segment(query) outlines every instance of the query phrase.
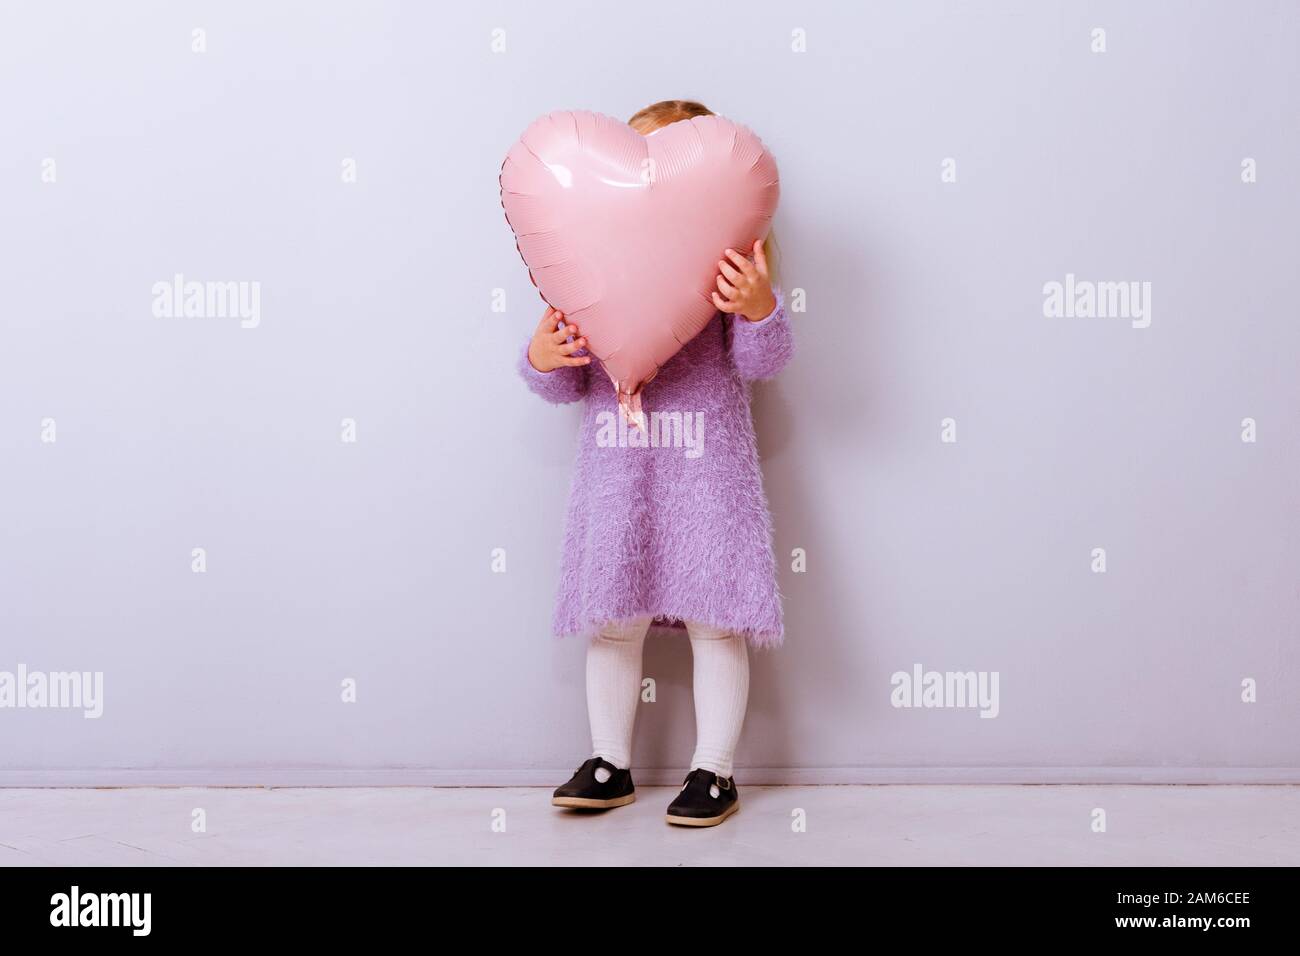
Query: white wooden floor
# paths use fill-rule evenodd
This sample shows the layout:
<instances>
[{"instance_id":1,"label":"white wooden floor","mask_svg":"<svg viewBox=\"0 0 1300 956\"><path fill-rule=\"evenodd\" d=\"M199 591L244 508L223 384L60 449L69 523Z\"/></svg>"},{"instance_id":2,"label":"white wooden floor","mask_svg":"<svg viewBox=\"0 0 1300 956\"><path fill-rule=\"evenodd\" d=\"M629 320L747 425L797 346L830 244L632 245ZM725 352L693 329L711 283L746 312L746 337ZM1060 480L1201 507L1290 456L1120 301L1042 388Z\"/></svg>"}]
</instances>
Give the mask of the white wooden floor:
<instances>
[{"instance_id":1,"label":"white wooden floor","mask_svg":"<svg viewBox=\"0 0 1300 956\"><path fill-rule=\"evenodd\" d=\"M548 789L516 788L0 790L0 865L382 865L397 864L724 865L728 864L823 865L1300 865L1300 786L971 786L742 787L742 811L719 828L698 830L668 827L662 813L673 794L671 788L640 788L634 805L596 816L550 808ZM1105 810L1106 832L1091 832L1094 809ZM203 810L207 832L192 831L195 809ZM804 833L792 828L800 809L807 823Z\"/></svg>"}]
</instances>

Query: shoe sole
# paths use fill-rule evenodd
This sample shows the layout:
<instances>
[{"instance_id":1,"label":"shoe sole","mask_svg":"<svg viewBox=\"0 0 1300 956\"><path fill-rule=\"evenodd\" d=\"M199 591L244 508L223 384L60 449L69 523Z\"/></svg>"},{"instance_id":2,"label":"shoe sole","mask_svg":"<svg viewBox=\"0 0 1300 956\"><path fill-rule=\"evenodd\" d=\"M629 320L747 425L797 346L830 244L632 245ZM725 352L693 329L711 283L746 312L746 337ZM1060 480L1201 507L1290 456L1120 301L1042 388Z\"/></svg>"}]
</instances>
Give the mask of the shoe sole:
<instances>
[{"instance_id":1,"label":"shoe sole","mask_svg":"<svg viewBox=\"0 0 1300 956\"><path fill-rule=\"evenodd\" d=\"M678 816L670 814L666 815L665 820L669 825L696 827L709 827L718 825L730 816L738 811L740 807L739 802L736 802L720 815L713 817L701 818Z\"/></svg>"},{"instance_id":2,"label":"shoe sole","mask_svg":"<svg viewBox=\"0 0 1300 956\"><path fill-rule=\"evenodd\" d=\"M576 797L553 797L552 805L557 807L579 809L609 809L627 805L635 802L635 792L615 798L605 799L584 798Z\"/></svg>"}]
</instances>

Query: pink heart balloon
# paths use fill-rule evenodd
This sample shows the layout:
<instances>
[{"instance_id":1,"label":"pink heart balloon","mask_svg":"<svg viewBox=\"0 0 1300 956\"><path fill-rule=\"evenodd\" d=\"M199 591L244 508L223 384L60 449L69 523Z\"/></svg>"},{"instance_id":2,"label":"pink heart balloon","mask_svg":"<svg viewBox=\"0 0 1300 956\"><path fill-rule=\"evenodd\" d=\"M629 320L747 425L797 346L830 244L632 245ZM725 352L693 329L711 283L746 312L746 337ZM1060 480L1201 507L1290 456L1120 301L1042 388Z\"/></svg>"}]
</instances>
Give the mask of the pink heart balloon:
<instances>
[{"instance_id":1,"label":"pink heart balloon","mask_svg":"<svg viewBox=\"0 0 1300 956\"><path fill-rule=\"evenodd\" d=\"M621 398L637 395L663 364L704 328L717 311L711 297L724 249L749 250L756 239L765 239L780 195L776 162L753 132L720 116L701 116L673 123L645 137L614 117L582 111L550 113L531 124L505 158L500 177L501 200L522 257L543 299L574 322L614 383Z\"/></svg>"}]
</instances>

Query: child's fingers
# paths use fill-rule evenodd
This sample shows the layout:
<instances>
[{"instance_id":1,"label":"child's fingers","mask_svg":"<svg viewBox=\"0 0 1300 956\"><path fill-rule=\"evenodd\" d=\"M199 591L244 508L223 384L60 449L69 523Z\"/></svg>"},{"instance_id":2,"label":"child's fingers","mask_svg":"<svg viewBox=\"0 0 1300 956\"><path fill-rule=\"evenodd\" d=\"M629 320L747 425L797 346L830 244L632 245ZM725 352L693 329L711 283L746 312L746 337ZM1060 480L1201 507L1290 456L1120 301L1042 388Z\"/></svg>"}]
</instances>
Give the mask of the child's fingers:
<instances>
[{"instance_id":1,"label":"child's fingers","mask_svg":"<svg viewBox=\"0 0 1300 956\"><path fill-rule=\"evenodd\" d=\"M579 366L589 364L591 360L590 356L583 356L579 357L569 357L561 358L560 360L562 364L570 366Z\"/></svg>"},{"instance_id":2,"label":"child's fingers","mask_svg":"<svg viewBox=\"0 0 1300 956\"><path fill-rule=\"evenodd\" d=\"M756 270L765 280L769 277L768 267L763 240L756 240L753 247L753 257Z\"/></svg>"},{"instance_id":3,"label":"child's fingers","mask_svg":"<svg viewBox=\"0 0 1300 956\"><path fill-rule=\"evenodd\" d=\"M743 280L743 275L735 269L728 263L720 259L718 263L720 273L727 278L732 284L738 284Z\"/></svg>"},{"instance_id":4,"label":"child's fingers","mask_svg":"<svg viewBox=\"0 0 1300 956\"><path fill-rule=\"evenodd\" d=\"M718 290L725 297L729 299L734 298L736 294L736 289L732 286L720 275L716 279L716 283Z\"/></svg>"},{"instance_id":5,"label":"child's fingers","mask_svg":"<svg viewBox=\"0 0 1300 956\"><path fill-rule=\"evenodd\" d=\"M756 278L758 274L753 264L750 260L740 253L732 249L728 249L725 254L740 270L746 277Z\"/></svg>"},{"instance_id":6,"label":"child's fingers","mask_svg":"<svg viewBox=\"0 0 1300 956\"><path fill-rule=\"evenodd\" d=\"M564 315L548 305L539 323L537 332L549 335L556 332L558 324L564 321Z\"/></svg>"},{"instance_id":7,"label":"child's fingers","mask_svg":"<svg viewBox=\"0 0 1300 956\"><path fill-rule=\"evenodd\" d=\"M717 292L711 293L713 302L718 310L727 313L734 313L737 307L732 304L721 297Z\"/></svg>"},{"instance_id":8,"label":"child's fingers","mask_svg":"<svg viewBox=\"0 0 1300 956\"><path fill-rule=\"evenodd\" d=\"M583 338L578 338L572 342L560 345L559 350L562 355L570 355L579 350L585 347L587 341Z\"/></svg>"},{"instance_id":9,"label":"child's fingers","mask_svg":"<svg viewBox=\"0 0 1300 956\"><path fill-rule=\"evenodd\" d=\"M551 341L558 344L564 343L569 336L578 334L576 326L570 324L566 324L561 328L552 333L551 337Z\"/></svg>"}]
</instances>

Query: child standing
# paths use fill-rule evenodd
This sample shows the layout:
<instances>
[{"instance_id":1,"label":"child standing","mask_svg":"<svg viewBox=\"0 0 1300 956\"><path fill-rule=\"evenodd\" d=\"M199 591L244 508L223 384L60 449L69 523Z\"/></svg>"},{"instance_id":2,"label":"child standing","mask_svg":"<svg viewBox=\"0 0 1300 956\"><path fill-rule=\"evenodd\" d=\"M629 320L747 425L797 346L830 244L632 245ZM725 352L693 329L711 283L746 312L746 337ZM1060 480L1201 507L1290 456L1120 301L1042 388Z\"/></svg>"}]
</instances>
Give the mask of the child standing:
<instances>
[{"instance_id":1,"label":"child standing","mask_svg":"<svg viewBox=\"0 0 1300 956\"><path fill-rule=\"evenodd\" d=\"M593 754L553 796L554 806L611 809L636 799L630 773L632 733L641 687L642 644L654 619L684 623L692 647L697 744L684 785L667 810L669 824L712 827L739 809L732 762L746 711L749 677L747 645L777 646L784 636L768 515L749 407L749 382L774 376L790 359L794 346L779 292L772 287L764 244L756 241L747 256L736 250L722 250L713 300L720 314L661 368L646 392L648 414L697 431L688 454L678 447L606 440L620 413L614 390L593 367L579 328L548 307L520 362L520 372L532 390L550 402L585 402L578 459L568 508L560 588L553 621L556 634L593 633L587 654L586 681ZM629 124L644 136L670 123L712 113L700 103L673 100L655 104L633 115Z\"/></svg>"}]
</instances>

